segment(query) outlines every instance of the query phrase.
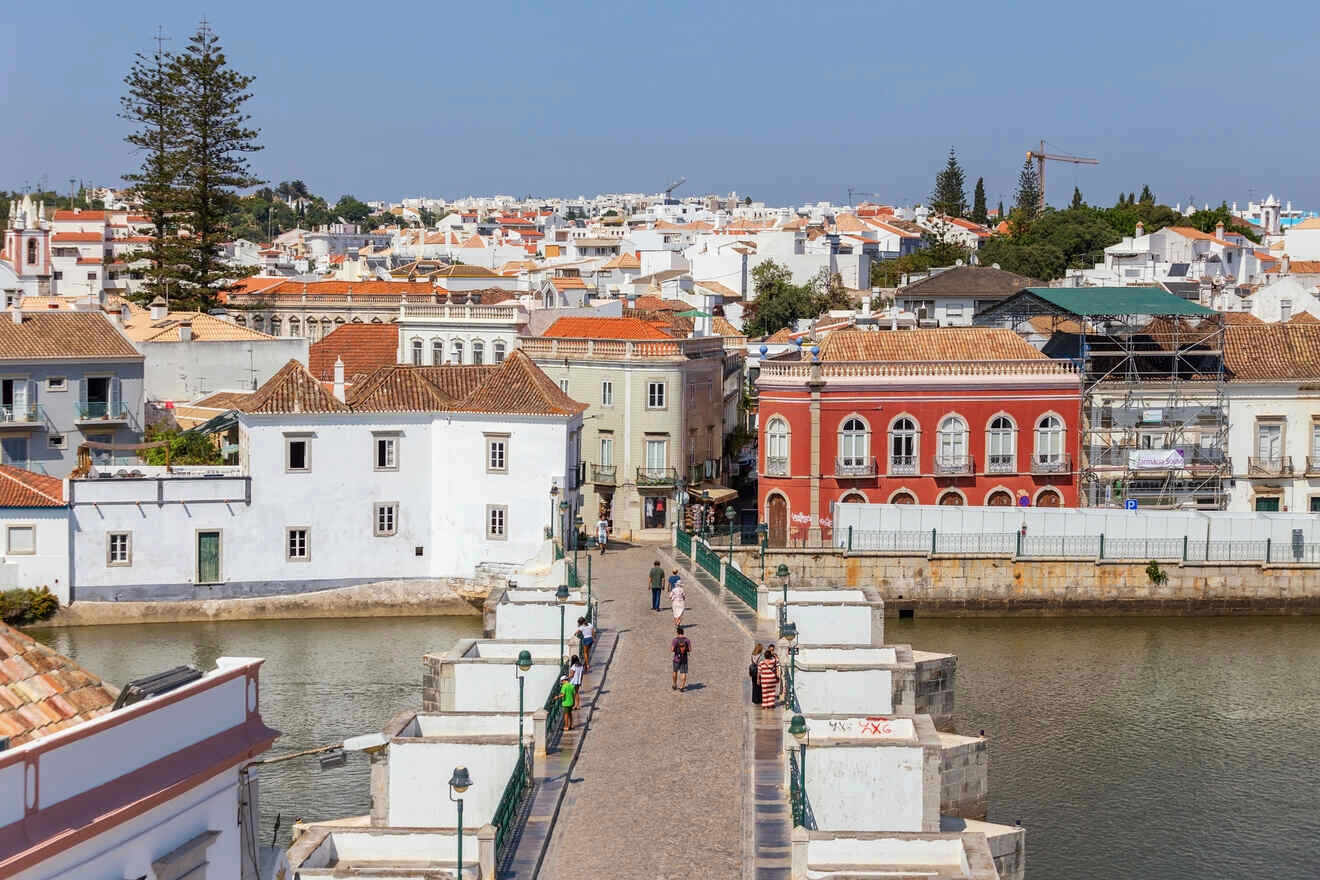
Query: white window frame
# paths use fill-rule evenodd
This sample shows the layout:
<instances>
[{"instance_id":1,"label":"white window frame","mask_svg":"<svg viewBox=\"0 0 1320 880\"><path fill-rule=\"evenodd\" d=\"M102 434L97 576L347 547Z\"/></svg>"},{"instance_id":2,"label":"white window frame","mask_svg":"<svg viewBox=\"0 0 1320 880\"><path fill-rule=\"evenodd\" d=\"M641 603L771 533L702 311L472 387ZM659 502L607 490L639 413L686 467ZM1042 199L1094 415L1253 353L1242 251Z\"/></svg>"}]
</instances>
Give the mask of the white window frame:
<instances>
[{"instance_id":1,"label":"white window frame","mask_svg":"<svg viewBox=\"0 0 1320 880\"><path fill-rule=\"evenodd\" d=\"M509 473L510 434L487 433L483 435L485 439L485 469L487 473L502 474ZM497 450L499 460L496 464Z\"/></svg>"},{"instance_id":2,"label":"white window frame","mask_svg":"<svg viewBox=\"0 0 1320 880\"><path fill-rule=\"evenodd\" d=\"M844 418L840 424L838 438L838 454L841 464L846 467L861 467L866 465L869 458L870 428L866 421L859 415L851 414ZM848 425L856 423L861 429L849 429Z\"/></svg>"},{"instance_id":3,"label":"white window frame","mask_svg":"<svg viewBox=\"0 0 1320 880\"><path fill-rule=\"evenodd\" d=\"M961 416L951 413L942 418L937 429L937 460L946 465L963 465L969 456L970 441L967 423Z\"/></svg>"},{"instance_id":4,"label":"white window frame","mask_svg":"<svg viewBox=\"0 0 1320 880\"><path fill-rule=\"evenodd\" d=\"M1014 420L1006 414L998 414L991 417L986 429L986 460L983 469L990 471L997 467L1012 467L1015 471L1017 462L1016 437L1017 430ZM995 423L1002 420L1008 427L995 428ZM1007 463L995 461L999 458L1008 458Z\"/></svg>"},{"instance_id":5,"label":"white window frame","mask_svg":"<svg viewBox=\"0 0 1320 880\"><path fill-rule=\"evenodd\" d=\"M508 509L506 505L485 505L485 531L487 540L506 541L508 537Z\"/></svg>"},{"instance_id":6,"label":"white window frame","mask_svg":"<svg viewBox=\"0 0 1320 880\"><path fill-rule=\"evenodd\" d=\"M602 380L601 387L601 407L611 407L614 405L613 384L611 380Z\"/></svg>"},{"instance_id":7,"label":"white window frame","mask_svg":"<svg viewBox=\"0 0 1320 880\"><path fill-rule=\"evenodd\" d=\"M285 473L310 473L312 469L311 442L312 437L308 434L285 434ZM303 457L303 467L299 468L292 467L292 447L293 443L302 443L304 448Z\"/></svg>"},{"instance_id":8,"label":"white window frame","mask_svg":"<svg viewBox=\"0 0 1320 880\"><path fill-rule=\"evenodd\" d=\"M558 380L558 385L562 393L568 394L569 380L566 378L562 378Z\"/></svg>"},{"instance_id":9,"label":"white window frame","mask_svg":"<svg viewBox=\"0 0 1320 880\"><path fill-rule=\"evenodd\" d=\"M646 410L667 410L667 382L663 380L649 379L647 383Z\"/></svg>"},{"instance_id":10,"label":"white window frame","mask_svg":"<svg viewBox=\"0 0 1320 880\"><path fill-rule=\"evenodd\" d=\"M610 434L601 434L599 437L599 460L598 464L602 467L614 467L614 437L612 433Z\"/></svg>"},{"instance_id":11,"label":"white window frame","mask_svg":"<svg viewBox=\"0 0 1320 880\"><path fill-rule=\"evenodd\" d=\"M35 523L13 523L6 526L6 555L21 555L28 556L37 554L37 532ZM31 549L14 549L14 541L13 536L16 531L26 531L31 533Z\"/></svg>"},{"instance_id":12,"label":"white window frame","mask_svg":"<svg viewBox=\"0 0 1320 880\"><path fill-rule=\"evenodd\" d=\"M493 344L492 348L493 354L493 363L502 363L507 355L507 347L504 341L497 339Z\"/></svg>"},{"instance_id":13,"label":"white window frame","mask_svg":"<svg viewBox=\"0 0 1320 880\"><path fill-rule=\"evenodd\" d=\"M1062 417L1054 413L1046 413L1037 420L1033 433L1033 460L1039 463L1055 463L1063 461L1066 455L1066 425ZM1057 438L1057 449L1046 450L1042 441L1048 438ZM1046 424L1052 421L1057 424L1057 428L1047 428Z\"/></svg>"},{"instance_id":14,"label":"white window frame","mask_svg":"<svg viewBox=\"0 0 1320 880\"><path fill-rule=\"evenodd\" d=\"M310 528L306 526L285 527L285 557L287 562L295 562L302 563L310 561ZM294 534L302 532L301 545L301 555L295 555L293 544Z\"/></svg>"},{"instance_id":15,"label":"white window frame","mask_svg":"<svg viewBox=\"0 0 1320 880\"><path fill-rule=\"evenodd\" d=\"M387 537L396 535L398 531L398 524L399 506L398 502L378 502L373 504L373 537ZM388 511L389 523L388 528L382 528L382 513Z\"/></svg>"},{"instance_id":16,"label":"white window frame","mask_svg":"<svg viewBox=\"0 0 1320 880\"><path fill-rule=\"evenodd\" d=\"M52 433L47 435L48 441L48 448L53 449L63 450L67 448L67 442L66 435L61 433Z\"/></svg>"},{"instance_id":17,"label":"white window frame","mask_svg":"<svg viewBox=\"0 0 1320 880\"><path fill-rule=\"evenodd\" d=\"M66 392L69 388L67 377L61 376L52 376L45 379L45 390L48 392Z\"/></svg>"},{"instance_id":18,"label":"white window frame","mask_svg":"<svg viewBox=\"0 0 1320 880\"><path fill-rule=\"evenodd\" d=\"M399 434L391 432L373 432L372 455L373 470L379 472L390 472L399 470ZM381 457L382 447L386 450L386 463L381 465Z\"/></svg>"},{"instance_id":19,"label":"white window frame","mask_svg":"<svg viewBox=\"0 0 1320 880\"><path fill-rule=\"evenodd\" d=\"M106 554L106 563L108 567L130 567L132 563L132 531L116 531L107 533ZM116 539L123 538L123 557L117 559L115 549Z\"/></svg>"}]
</instances>

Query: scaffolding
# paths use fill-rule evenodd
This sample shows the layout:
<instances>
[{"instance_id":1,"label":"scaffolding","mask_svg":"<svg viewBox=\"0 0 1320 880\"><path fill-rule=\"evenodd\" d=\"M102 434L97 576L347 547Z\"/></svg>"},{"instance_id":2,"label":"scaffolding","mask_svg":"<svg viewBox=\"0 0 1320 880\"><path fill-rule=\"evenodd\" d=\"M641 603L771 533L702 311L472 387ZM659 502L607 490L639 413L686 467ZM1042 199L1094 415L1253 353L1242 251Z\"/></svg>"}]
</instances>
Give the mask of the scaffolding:
<instances>
[{"instance_id":1,"label":"scaffolding","mask_svg":"<svg viewBox=\"0 0 1320 880\"><path fill-rule=\"evenodd\" d=\"M1011 327L1021 333L1042 335L1044 354L1076 363L1083 378L1081 461L1082 498L1090 507L1119 506L1132 499L1143 508L1221 510L1226 507L1232 469L1227 452L1228 437L1227 378L1223 365L1224 316L1155 288L1108 288L1062 291L1031 287L976 315L977 324Z\"/></svg>"}]
</instances>

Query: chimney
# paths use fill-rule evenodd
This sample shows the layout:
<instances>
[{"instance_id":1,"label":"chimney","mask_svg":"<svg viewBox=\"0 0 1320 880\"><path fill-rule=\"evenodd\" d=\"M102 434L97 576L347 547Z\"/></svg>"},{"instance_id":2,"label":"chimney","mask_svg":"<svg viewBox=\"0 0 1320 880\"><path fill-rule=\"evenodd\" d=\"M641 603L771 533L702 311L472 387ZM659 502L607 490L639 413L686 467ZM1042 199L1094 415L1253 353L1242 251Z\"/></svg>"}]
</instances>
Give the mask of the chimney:
<instances>
[{"instance_id":1,"label":"chimney","mask_svg":"<svg viewBox=\"0 0 1320 880\"><path fill-rule=\"evenodd\" d=\"M192 329L191 322L185 321L178 324L179 335L180 341L186 343L192 341Z\"/></svg>"},{"instance_id":2,"label":"chimney","mask_svg":"<svg viewBox=\"0 0 1320 880\"><path fill-rule=\"evenodd\" d=\"M127 325L131 318L131 310L127 302L121 304L119 311L119 317L121 325Z\"/></svg>"},{"instance_id":3,"label":"chimney","mask_svg":"<svg viewBox=\"0 0 1320 880\"><path fill-rule=\"evenodd\" d=\"M1138 219L1135 230L1135 236L1139 237L1145 234L1144 227L1144 223Z\"/></svg>"},{"instance_id":4,"label":"chimney","mask_svg":"<svg viewBox=\"0 0 1320 880\"><path fill-rule=\"evenodd\" d=\"M153 299L149 305L150 313L150 319L153 321L163 320L167 315L168 309L166 302L162 297L158 296Z\"/></svg>"},{"instance_id":5,"label":"chimney","mask_svg":"<svg viewBox=\"0 0 1320 880\"><path fill-rule=\"evenodd\" d=\"M1223 223L1224 222L1220 221L1216 223L1215 230L1215 236L1221 240L1224 240L1225 228Z\"/></svg>"},{"instance_id":6,"label":"chimney","mask_svg":"<svg viewBox=\"0 0 1320 880\"><path fill-rule=\"evenodd\" d=\"M1291 268L1291 261L1289 255L1285 252L1281 258L1280 275L1286 275L1290 274Z\"/></svg>"},{"instance_id":7,"label":"chimney","mask_svg":"<svg viewBox=\"0 0 1320 880\"><path fill-rule=\"evenodd\" d=\"M345 372L344 365L341 358L337 357L334 366L333 391L333 396L340 401L345 401L346 397L345 392Z\"/></svg>"},{"instance_id":8,"label":"chimney","mask_svg":"<svg viewBox=\"0 0 1320 880\"><path fill-rule=\"evenodd\" d=\"M18 300L16 300L11 308L11 317L12 323L18 325L22 323L23 319L22 312Z\"/></svg>"}]
</instances>

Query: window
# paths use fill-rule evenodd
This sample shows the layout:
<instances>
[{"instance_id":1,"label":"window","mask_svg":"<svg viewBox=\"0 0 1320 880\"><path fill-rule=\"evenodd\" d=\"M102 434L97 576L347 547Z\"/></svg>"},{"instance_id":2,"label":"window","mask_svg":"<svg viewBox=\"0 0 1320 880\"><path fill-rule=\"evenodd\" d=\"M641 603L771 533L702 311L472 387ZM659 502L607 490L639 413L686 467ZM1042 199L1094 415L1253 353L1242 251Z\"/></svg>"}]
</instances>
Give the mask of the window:
<instances>
[{"instance_id":1,"label":"window","mask_svg":"<svg viewBox=\"0 0 1320 880\"><path fill-rule=\"evenodd\" d=\"M614 441L612 436L600 436L600 450L599 465L602 467L612 467L614 463L613 460L613 447Z\"/></svg>"},{"instance_id":2,"label":"window","mask_svg":"<svg viewBox=\"0 0 1320 880\"><path fill-rule=\"evenodd\" d=\"M647 400L647 409L661 409L666 408L666 384L662 381L648 381Z\"/></svg>"},{"instance_id":3,"label":"window","mask_svg":"<svg viewBox=\"0 0 1320 880\"><path fill-rule=\"evenodd\" d=\"M478 365L484 364L485 360L485 343L481 340L474 340L472 343L472 363Z\"/></svg>"},{"instance_id":4,"label":"window","mask_svg":"<svg viewBox=\"0 0 1320 880\"><path fill-rule=\"evenodd\" d=\"M668 467L667 450L667 439L646 439L646 469L654 471L662 470Z\"/></svg>"},{"instance_id":5,"label":"window","mask_svg":"<svg viewBox=\"0 0 1320 880\"><path fill-rule=\"evenodd\" d=\"M302 334L302 328L299 320L296 316L289 319L289 333L290 337L300 337Z\"/></svg>"},{"instance_id":6,"label":"window","mask_svg":"<svg viewBox=\"0 0 1320 880\"><path fill-rule=\"evenodd\" d=\"M1015 426L1007 416L998 416L991 421L987 435L987 469L991 472L1012 472L1015 468Z\"/></svg>"},{"instance_id":7,"label":"window","mask_svg":"<svg viewBox=\"0 0 1320 880\"><path fill-rule=\"evenodd\" d=\"M1256 496L1254 500L1254 509L1258 512L1278 512L1280 509L1280 498L1277 496Z\"/></svg>"},{"instance_id":8,"label":"window","mask_svg":"<svg viewBox=\"0 0 1320 880\"><path fill-rule=\"evenodd\" d=\"M788 472L788 449L789 431L787 422L783 418L776 417L771 419L767 426L766 457L765 466L767 474L772 475L786 476Z\"/></svg>"},{"instance_id":9,"label":"window","mask_svg":"<svg viewBox=\"0 0 1320 880\"><path fill-rule=\"evenodd\" d=\"M397 436L374 435L374 469L378 471L393 471L398 470L397 455Z\"/></svg>"},{"instance_id":10,"label":"window","mask_svg":"<svg viewBox=\"0 0 1320 880\"><path fill-rule=\"evenodd\" d=\"M87 281L96 281L98 276L96 271L90 271L86 273Z\"/></svg>"},{"instance_id":11,"label":"window","mask_svg":"<svg viewBox=\"0 0 1320 880\"><path fill-rule=\"evenodd\" d=\"M308 529L304 527L287 528L286 551L286 560L304 562L310 560L308 541Z\"/></svg>"},{"instance_id":12,"label":"window","mask_svg":"<svg viewBox=\"0 0 1320 880\"><path fill-rule=\"evenodd\" d=\"M487 447L486 452L486 472L491 473L507 473L507 456L509 436L486 434Z\"/></svg>"},{"instance_id":13,"label":"window","mask_svg":"<svg viewBox=\"0 0 1320 880\"><path fill-rule=\"evenodd\" d=\"M444 344L443 340L433 340L431 348L431 361L433 365L439 365L443 364L445 360L444 355Z\"/></svg>"},{"instance_id":14,"label":"window","mask_svg":"<svg viewBox=\"0 0 1320 880\"><path fill-rule=\"evenodd\" d=\"M379 537L396 535L397 529L398 504L394 502L386 502L373 504L373 535Z\"/></svg>"},{"instance_id":15,"label":"window","mask_svg":"<svg viewBox=\"0 0 1320 880\"><path fill-rule=\"evenodd\" d=\"M602 381L601 390L601 406L613 406L613 390L612 381Z\"/></svg>"},{"instance_id":16,"label":"window","mask_svg":"<svg viewBox=\"0 0 1320 880\"><path fill-rule=\"evenodd\" d=\"M305 472L310 471L310 439L305 437L286 437L286 472Z\"/></svg>"},{"instance_id":17,"label":"window","mask_svg":"<svg viewBox=\"0 0 1320 880\"><path fill-rule=\"evenodd\" d=\"M48 434L48 447L52 449L65 449L67 445L65 435L61 434Z\"/></svg>"},{"instance_id":18,"label":"window","mask_svg":"<svg viewBox=\"0 0 1320 880\"><path fill-rule=\"evenodd\" d=\"M107 566L131 566L131 532L112 532L107 534Z\"/></svg>"},{"instance_id":19,"label":"window","mask_svg":"<svg viewBox=\"0 0 1320 880\"><path fill-rule=\"evenodd\" d=\"M464 364L464 342L460 339L454 339L451 344L451 359L454 364Z\"/></svg>"},{"instance_id":20,"label":"window","mask_svg":"<svg viewBox=\"0 0 1320 880\"><path fill-rule=\"evenodd\" d=\"M1043 463L1056 463L1063 461L1064 451L1064 429L1062 421L1058 417L1051 415L1047 415L1038 422L1036 427L1035 448L1036 461Z\"/></svg>"},{"instance_id":21,"label":"window","mask_svg":"<svg viewBox=\"0 0 1320 880\"><path fill-rule=\"evenodd\" d=\"M66 377L48 377L46 380L46 391L62 392L67 390L67 381Z\"/></svg>"},{"instance_id":22,"label":"window","mask_svg":"<svg viewBox=\"0 0 1320 880\"><path fill-rule=\"evenodd\" d=\"M505 540L507 536L507 507L500 505L486 505L486 536L488 540Z\"/></svg>"},{"instance_id":23,"label":"window","mask_svg":"<svg viewBox=\"0 0 1320 880\"><path fill-rule=\"evenodd\" d=\"M7 553L11 555L35 555L35 525L9 525L7 529Z\"/></svg>"},{"instance_id":24,"label":"window","mask_svg":"<svg viewBox=\"0 0 1320 880\"><path fill-rule=\"evenodd\" d=\"M1261 465L1268 467L1277 467L1282 460L1283 438L1283 423L1279 421L1259 421L1256 425L1256 451Z\"/></svg>"},{"instance_id":25,"label":"window","mask_svg":"<svg viewBox=\"0 0 1320 880\"><path fill-rule=\"evenodd\" d=\"M1292 303L1290 299L1280 299L1280 321L1285 322L1289 321L1292 315Z\"/></svg>"},{"instance_id":26,"label":"window","mask_svg":"<svg viewBox=\"0 0 1320 880\"><path fill-rule=\"evenodd\" d=\"M506 356L506 343L502 340L498 340L494 343L493 347L494 363L502 363Z\"/></svg>"},{"instance_id":27,"label":"window","mask_svg":"<svg viewBox=\"0 0 1320 880\"><path fill-rule=\"evenodd\" d=\"M1313 421L1311 425L1310 455L1314 465L1320 466L1320 421ZM1311 466L1306 469L1311 472Z\"/></svg>"},{"instance_id":28,"label":"window","mask_svg":"<svg viewBox=\"0 0 1320 880\"><path fill-rule=\"evenodd\" d=\"M281 320L279 316L273 316L270 321L270 335L277 337L281 335Z\"/></svg>"},{"instance_id":29,"label":"window","mask_svg":"<svg viewBox=\"0 0 1320 880\"><path fill-rule=\"evenodd\" d=\"M34 266L38 260L38 250L37 241L34 239L29 239L27 243L27 263Z\"/></svg>"},{"instance_id":30,"label":"window","mask_svg":"<svg viewBox=\"0 0 1320 880\"><path fill-rule=\"evenodd\" d=\"M968 449L968 435L966 423L959 417L951 415L945 417L939 425L937 437L937 456L939 463L947 467L959 468L966 464Z\"/></svg>"},{"instance_id":31,"label":"window","mask_svg":"<svg viewBox=\"0 0 1320 880\"><path fill-rule=\"evenodd\" d=\"M917 469L917 432L915 424L911 418L901 417L893 423L890 430L890 449L889 472L893 474L915 474Z\"/></svg>"},{"instance_id":32,"label":"window","mask_svg":"<svg viewBox=\"0 0 1320 880\"><path fill-rule=\"evenodd\" d=\"M411 342L411 363L416 366L423 365L423 343L421 339L413 339Z\"/></svg>"},{"instance_id":33,"label":"window","mask_svg":"<svg viewBox=\"0 0 1320 880\"><path fill-rule=\"evenodd\" d=\"M845 468L858 468L865 465L868 453L869 439L867 426L860 418L850 417L843 424L840 431L839 452L841 466Z\"/></svg>"}]
</instances>

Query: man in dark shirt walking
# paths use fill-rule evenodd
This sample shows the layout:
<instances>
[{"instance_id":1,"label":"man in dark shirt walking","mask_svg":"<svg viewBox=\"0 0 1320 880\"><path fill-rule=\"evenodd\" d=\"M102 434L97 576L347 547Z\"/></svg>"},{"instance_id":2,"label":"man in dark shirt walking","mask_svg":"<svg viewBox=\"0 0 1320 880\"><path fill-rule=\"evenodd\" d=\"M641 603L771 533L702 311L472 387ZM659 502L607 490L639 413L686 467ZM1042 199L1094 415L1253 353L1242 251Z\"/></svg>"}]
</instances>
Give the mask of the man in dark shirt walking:
<instances>
[{"instance_id":1,"label":"man in dark shirt walking","mask_svg":"<svg viewBox=\"0 0 1320 880\"><path fill-rule=\"evenodd\" d=\"M684 634L683 626L676 626L676 636L671 643L673 670L673 690L685 691L688 674L688 662L691 651L691 642Z\"/></svg>"},{"instance_id":2,"label":"man in dark shirt walking","mask_svg":"<svg viewBox=\"0 0 1320 880\"><path fill-rule=\"evenodd\" d=\"M658 612L660 609L660 597L664 582L664 571L658 560L653 563L653 567L649 570L649 583L651 595L652 610Z\"/></svg>"}]
</instances>

